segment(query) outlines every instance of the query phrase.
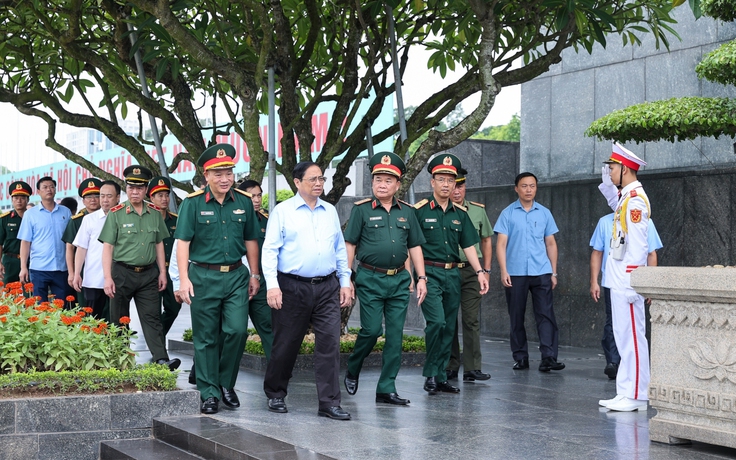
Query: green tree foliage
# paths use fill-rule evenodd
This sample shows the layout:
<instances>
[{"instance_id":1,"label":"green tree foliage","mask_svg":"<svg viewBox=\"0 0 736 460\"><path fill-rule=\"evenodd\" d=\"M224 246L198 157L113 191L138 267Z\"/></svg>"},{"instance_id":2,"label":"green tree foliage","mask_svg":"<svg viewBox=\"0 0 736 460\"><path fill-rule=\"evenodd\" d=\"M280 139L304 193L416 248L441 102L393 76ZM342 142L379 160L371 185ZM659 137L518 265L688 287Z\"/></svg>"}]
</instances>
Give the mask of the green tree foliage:
<instances>
[{"instance_id":1,"label":"green tree foliage","mask_svg":"<svg viewBox=\"0 0 736 460\"><path fill-rule=\"evenodd\" d=\"M519 114L514 114L511 119L507 124L488 127L471 136L471 139L505 141L516 142L520 142L520 134L521 122Z\"/></svg>"},{"instance_id":2,"label":"green tree foliage","mask_svg":"<svg viewBox=\"0 0 736 460\"><path fill-rule=\"evenodd\" d=\"M700 136L712 136L716 138L725 135L736 138L736 98L683 97L659 101L646 102L615 111L593 122L586 132L587 136L594 136L600 139L611 139L623 142L632 140L638 142L665 140L672 142L695 139ZM699 77L725 85L736 85L736 40L733 40L708 53L696 67L695 71ZM723 20L733 21L736 13L736 0L700 0L699 7L704 15Z\"/></svg>"},{"instance_id":3,"label":"green tree foliage","mask_svg":"<svg viewBox=\"0 0 736 460\"><path fill-rule=\"evenodd\" d=\"M33 0L25 1L0 1L0 22L4 34L0 46L0 102L12 103L20 112L43 119L48 125L45 144L102 178L110 176L95 165L64 147L57 139L57 124L96 129L131 153L142 164L156 170L157 164L144 152L149 145L140 135L128 136L119 126L120 119L135 112L152 114L162 125L164 134L173 134L185 148L170 167L172 171L180 160L194 161L215 138L202 139L201 128L214 128L215 135L234 131L246 141L251 159L251 178L261 181L267 161L257 119L267 111L267 67L276 69L276 102L284 135L280 140L282 163L278 168L291 184L291 172L296 162L310 158L313 140L312 118L321 102L334 102L333 117L317 161L324 168L340 157L327 201L336 202L349 184L347 173L358 154L366 149L365 128L395 91L389 17L394 18L399 66L402 76L409 63L409 49L427 48L434 54L423 64L444 77L448 70L463 69L462 76L422 102L407 121L408 140L395 146L394 151L403 156L415 141L427 134L409 163L406 184L410 183L432 154L453 147L474 134L486 118L502 88L534 79L560 60L562 51L571 47L591 52L595 43L605 45L609 35L618 35L626 43L639 43L638 35L651 31L657 44L668 46L673 0L410 0L348 2L277 0L266 2L223 0ZM436 128L459 104L475 93L481 96L468 115L445 132ZM150 97L142 93L134 59L139 50ZM395 125L374 134L374 142L394 138L399 128ZM73 99L83 101L87 110L74 112L67 103ZM355 113L360 105L366 105L366 117L358 120ZM212 126L202 126L199 119L212 119ZM511 64L522 59L525 65L519 69Z\"/></svg>"}]
</instances>

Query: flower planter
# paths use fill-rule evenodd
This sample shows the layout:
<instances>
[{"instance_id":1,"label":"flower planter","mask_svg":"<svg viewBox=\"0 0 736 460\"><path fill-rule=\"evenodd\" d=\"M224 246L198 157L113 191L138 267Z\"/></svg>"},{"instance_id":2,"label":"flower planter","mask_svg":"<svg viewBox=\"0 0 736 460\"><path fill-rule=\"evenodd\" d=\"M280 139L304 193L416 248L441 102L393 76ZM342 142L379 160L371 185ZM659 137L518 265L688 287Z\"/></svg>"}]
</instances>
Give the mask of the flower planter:
<instances>
[{"instance_id":1,"label":"flower planter","mask_svg":"<svg viewBox=\"0 0 736 460\"><path fill-rule=\"evenodd\" d=\"M250 370L265 371L267 363L265 356L261 355L255 355L244 353L241 359L240 365L240 369L245 370ZM419 366L423 365L426 357L426 352L403 352L401 366ZM168 350L189 355L194 355L194 350L193 343L180 340L168 339ZM313 356L310 354L299 354L294 367L295 370L313 370ZM373 352L365 359L363 367L381 367L382 353L378 352ZM347 360L350 353L340 353L340 365L343 369L347 368Z\"/></svg>"},{"instance_id":2,"label":"flower planter","mask_svg":"<svg viewBox=\"0 0 736 460\"><path fill-rule=\"evenodd\" d=\"M133 393L102 395L56 397L0 400L0 458L12 460L58 460L62 459L79 460L94 460L99 458L100 440L151 437L153 417L162 417L184 415L199 415L200 392L191 390L180 391Z\"/></svg>"},{"instance_id":3,"label":"flower planter","mask_svg":"<svg viewBox=\"0 0 736 460\"><path fill-rule=\"evenodd\" d=\"M651 380L648 393L652 407L657 409L657 415L650 420L649 430L650 440L667 443L682 443L692 440L736 448L736 268L643 267L632 272L632 285L640 294L653 299L651 310L652 335L651 346Z\"/></svg>"}]
</instances>

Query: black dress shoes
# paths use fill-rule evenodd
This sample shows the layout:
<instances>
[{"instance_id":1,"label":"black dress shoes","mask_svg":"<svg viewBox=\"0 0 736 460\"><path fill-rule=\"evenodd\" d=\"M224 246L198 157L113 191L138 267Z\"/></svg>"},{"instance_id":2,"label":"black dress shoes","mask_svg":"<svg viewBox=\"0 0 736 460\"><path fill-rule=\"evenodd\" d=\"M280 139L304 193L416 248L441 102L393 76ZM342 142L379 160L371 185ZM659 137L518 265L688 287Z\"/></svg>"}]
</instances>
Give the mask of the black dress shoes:
<instances>
[{"instance_id":1,"label":"black dress shoes","mask_svg":"<svg viewBox=\"0 0 736 460\"><path fill-rule=\"evenodd\" d=\"M527 358L524 359L516 361L513 367L513 370L521 370L528 369L529 367L529 362Z\"/></svg>"},{"instance_id":2,"label":"black dress shoes","mask_svg":"<svg viewBox=\"0 0 736 460\"><path fill-rule=\"evenodd\" d=\"M458 371L456 370L446 370L446 374L447 380L454 380L458 378Z\"/></svg>"},{"instance_id":3,"label":"black dress shoes","mask_svg":"<svg viewBox=\"0 0 736 460\"><path fill-rule=\"evenodd\" d=\"M351 418L350 414L344 410L339 406L334 406L322 409L321 407L318 411L318 416L328 417L332 419L339 420L350 420Z\"/></svg>"},{"instance_id":4,"label":"black dress shoes","mask_svg":"<svg viewBox=\"0 0 736 460\"><path fill-rule=\"evenodd\" d=\"M402 398L401 399L397 393L376 393L376 403L383 403L397 405L408 405L410 402L410 400Z\"/></svg>"},{"instance_id":5,"label":"black dress shoes","mask_svg":"<svg viewBox=\"0 0 736 460\"><path fill-rule=\"evenodd\" d=\"M195 364L193 363L189 374L188 381L191 385L196 385L196 379Z\"/></svg>"},{"instance_id":6,"label":"black dress shoes","mask_svg":"<svg viewBox=\"0 0 736 460\"><path fill-rule=\"evenodd\" d=\"M561 370L565 368L565 364L558 362L555 358L551 357L543 358L539 366L539 371L544 372L548 372L551 370Z\"/></svg>"},{"instance_id":7,"label":"black dress shoes","mask_svg":"<svg viewBox=\"0 0 736 460\"><path fill-rule=\"evenodd\" d=\"M487 373L484 373L480 370L473 370L464 372L463 377L463 381L467 382L471 382L477 380L487 380L491 378L491 375Z\"/></svg>"},{"instance_id":8,"label":"black dress shoes","mask_svg":"<svg viewBox=\"0 0 736 460\"><path fill-rule=\"evenodd\" d=\"M608 363L605 368L604 372L608 377L610 380L616 379L619 365L616 363Z\"/></svg>"},{"instance_id":9,"label":"black dress shoes","mask_svg":"<svg viewBox=\"0 0 736 460\"><path fill-rule=\"evenodd\" d=\"M347 371L344 380L344 385L348 394L355 395L358 389L359 377L357 376L353 376Z\"/></svg>"},{"instance_id":10,"label":"black dress shoes","mask_svg":"<svg viewBox=\"0 0 736 460\"><path fill-rule=\"evenodd\" d=\"M268 401L268 410L272 412L281 413L288 413L287 407L285 403L284 398L269 398Z\"/></svg>"},{"instance_id":11,"label":"black dress shoes","mask_svg":"<svg viewBox=\"0 0 736 460\"><path fill-rule=\"evenodd\" d=\"M454 386L453 386L446 381L442 382L438 382L436 385L438 391L448 393L459 393L460 389Z\"/></svg>"},{"instance_id":12,"label":"black dress shoes","mask_svg":"<svg viewBox=\"0 0 736 460\"><path fill-rule=\"evenodd\" d=\"M175 359L167 360L162 358L156 361L156 364L160 364L165 365L169 367L170 371L174 371L175 370L179 367L181 363L180 359L176 358Z\"/></svg>"},{"instance_id":13,"label":"black dress shoes","mask_svg":"<svg viewBox=\"0 0 736 460\"><path fill-rule=\"evenodd\" d=\"M436 394L437 390L437 383L435 377L427 377L423 388L426 391L431 395L432 395Z\"/></svg>"},{"instance_id":14,"label":"black dress shoes","mask_svg":"<svg viewBox=\"0 0 736 460\"><path fill-rule=\"evenodd\" d=\"M201 413L206 414L214 414L218 412L218 399L214 397L210 397L202 402L201 407Z\"/></svg>"},{"instance_id":15,"label":"black dress shoes","mask_svg":"<svg viewBox=\"0 0 736 460\"><path fill-rule=\"evenodd\" d=\"M237 395L234 389L227 389L223 387L220 387L222 395L222 402L227 406L231 408L236 408L240 407L240 403Z\"/></svg>"}]
</instances>

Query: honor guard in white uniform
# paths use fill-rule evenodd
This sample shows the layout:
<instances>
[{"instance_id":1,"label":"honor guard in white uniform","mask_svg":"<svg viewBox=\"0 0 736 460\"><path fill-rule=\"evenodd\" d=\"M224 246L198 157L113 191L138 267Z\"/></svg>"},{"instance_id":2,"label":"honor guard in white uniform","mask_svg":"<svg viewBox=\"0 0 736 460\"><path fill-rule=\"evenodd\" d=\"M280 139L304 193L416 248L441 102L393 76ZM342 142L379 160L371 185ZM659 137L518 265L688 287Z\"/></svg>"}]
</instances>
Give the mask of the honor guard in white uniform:
<instances>
[{"instance_id":1,"label":"honor guard in white uniform","mask_svg":"<svg viewBox=\"0 0 736 460\"><path fill-rule=\"evenodd\" d=\"M610 159L605 162L609 165L611 179L614 185L622 187L614 215L614 223L610 243L610 249L606 262L606 272L611 293L613 328L615 340L621 359L616 379L617 396L612 399L599 401L600 405L614 411L624 411L647 410L647 392L650 376L648 344L645 334L645 319L644 298L631 287L630 275L633 270L646 264L649 251L648 244L648 231L651 212L649 200L637 178L637 170L647 164L630 151L614 142Z\"/></svg>"}]
</instances>

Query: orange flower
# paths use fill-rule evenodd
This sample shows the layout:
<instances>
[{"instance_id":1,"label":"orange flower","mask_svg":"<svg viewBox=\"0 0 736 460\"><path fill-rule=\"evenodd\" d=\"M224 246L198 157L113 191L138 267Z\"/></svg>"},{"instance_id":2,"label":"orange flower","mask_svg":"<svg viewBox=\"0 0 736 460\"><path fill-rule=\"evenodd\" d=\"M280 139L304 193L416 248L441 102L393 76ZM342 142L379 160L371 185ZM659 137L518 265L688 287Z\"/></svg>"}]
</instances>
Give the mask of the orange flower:
<instances>
[{"instance_id":1,"label":"orange flower","mask_svg":"<svg viewBox=\"0 0 736 460\"><path fill-rule=\"evenodd\" d=\"M104 322L100 322L98 325L99 328L103 329L103 330L108 328L108 327L107 323Z\"/></svg>"},{"instance_id":2,"label":"orange flower","mask_svg":"<svg viewBox=\"0 0 736 460\"><path fill-rule=\"evenodd\" d=\"M91 328L87 325L83 325L80 327L81 331L85 332L89 332Z\"/></svg>"},{"instance_id":3,"label":"orange flower","mask_svg":"<svg viewBox=\"0 0 736 460\"><path fill-rule=\"evenodd\" d=\"M4 323L7 322L7 318L5 316L1 316L0 318L0 322Z\"/></svg>"},{"instance_id":4,"label":"orange flower","mask_svg":"<svg viewBox=\"0 0 736 460\"><path fill-rule=\"evenodd\" d=\"M119 323L125 325L129 324L131 321L131 319L127 316L123 316L119 318Z\"/></svg>"},{"instance_id":5,"label":"orange flower","mask_svg":"<svg viewBox=\"0 0 736 460\"><path fill-rule=\"evenodd\" d=\"M33 298L37 301L41 301L42 297L41 299L41 296L36 296Z\"/></svg>"},{"instance_id":6,"label":"orange flower","mask_svg":"<svg viewBox=\"0 0 736 460\"><path fill-rule=\"evenodd\" d=\"M23 293L22 289L19 289L17 288L10 291L10 294L14 296L22 296L23 294Z\"/></svg>"},{"instance_id":7,"label":"orange flower","mask_svg":"<svg viewBox=\"0 0 736 460\"><path fill-rule=\"evenodd\" d=\"M36 304L36 303L35 299L29 298L24 301L26 307L30 307Z\"/></svg>"},{"instance_id":8,"label":"orange flower","mask_svg":"<svg viewBox=\"0 0 736 460\"><path fill-rule=\"evenodd\" d=\"M57 308L62 308L64 305L64 301L63 301L60 299L55 299L54 298L53 303Z\"/></svg>"},{"instance_id":9,"label":"orange flower","mask_svg":"<svg viewBox=\"0 0 736 460\"><path fill-rule=\"evenodd\" d=\"M6 305L0 305L0 315L5 314L10 312L10 307Z\"/></svg>"},{"instance_id":10,"label":"orange flower","mask_svg":"<svg viewBox=\"0 0 736 460\"><path fill-rule=\"evenodd\" d=\"M83 311L81 310L79 311L74 315L79 317L81 318L85 316L87 314Z\"/></svg>"},{"instance_id":11,"label":"orange flower","mask_svg":"<svg viewBox=\"0 0 736 460\"><path fill-rule=\"evenodd\" d=\"M97 334L100 334L102 330L98 327L96 327L92 329L93 332Z\"/></svg>"},{"instance_id":12,"label":"orange flower","mask_svg":"<svg viewBox=\"0 0 736 460\"><path fill-rule=\"evenodd\" d=\"M76 300L74 296L72 295L70 295L66 297L66 301L72 302Z\"/></svg>"},{"instance_id":13,"label":"orange flower","mask_svg":"<svg viewBox=\"0 0 736 460\"><path fill-rule=\"evenodd\" d=\"M26 283L23 287L25 291L30 293L33 291L34 285L31 283Z\"/></svg>"},{"instance_id":14,"label":"orange flower","mask_svg":"<svg viewBox=\"0 0 736 460\"><path fill-rule=\"evenodd\" d=\"M61 316L61 321L66 325L71 325L72 323L72 318L68 316L64 315Z\"/></svg>"},{"instance_id":15,"label":"orange flower","mask_svg":"<svg viewBox=\"0 0 736 460\"><path fill-rule=\"evenodd\" d=\"M91 314L93 311L94 310L90 307L84 307L83 310L84 311L88 314Z\"/></svg>"},{"instance_id":16,"label":"orange flower","mask_svg":"<svg viewBox=\"0 0 736 460\"><path fill-rule=\"evenodd\" d=\"M32 323L33 323L39 320L38 316L30 316L32 317L28 318L28 321Z\"/></svg>"},{"instance_id":17,"label":"orange flower","mask_svg":"<svg viewBox=\"0 0 736 460\"><path fill-rule=\"evenodd\" d=\"M0 280L0 287L4 286L4 282Z\"/></svg>"}]
</instances>

